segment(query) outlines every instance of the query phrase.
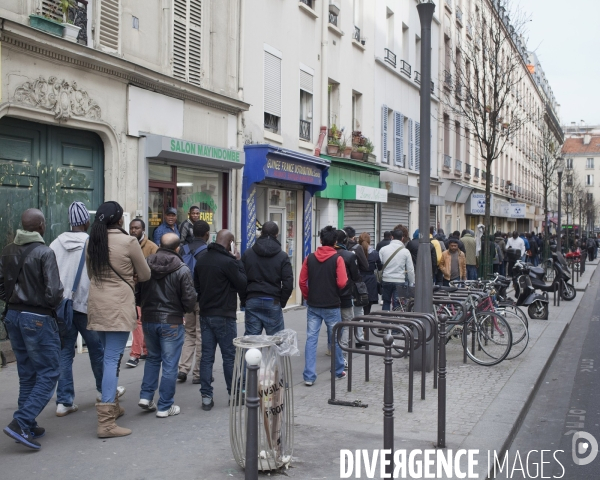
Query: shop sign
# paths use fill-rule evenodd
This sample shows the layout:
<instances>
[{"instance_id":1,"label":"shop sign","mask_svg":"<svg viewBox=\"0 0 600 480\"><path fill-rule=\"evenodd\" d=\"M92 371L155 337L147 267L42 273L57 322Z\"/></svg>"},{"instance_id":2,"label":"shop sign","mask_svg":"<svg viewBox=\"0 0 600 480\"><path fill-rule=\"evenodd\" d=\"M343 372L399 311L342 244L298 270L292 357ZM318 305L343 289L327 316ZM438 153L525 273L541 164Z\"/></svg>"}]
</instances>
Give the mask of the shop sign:
<instances>
[{"instance_id":1,"label":"shop sign","mask_svg":"<svg viewBox=\"0 0 600 480\"><path fill-rule=\"evenodd\" d=\"M205 221L212 226L214 221L214 217L218 209L218 205L209 193L201 191L202 192L196 192L187 197L185 202L183 205L183 211L188 212L191 206L197 206L200 211L200 215L199 220Z\"/></svg>"},{"instance_id":2,"label":"shop sign","mask_svg":"<svg viewBox=\"0 0 600 480\"><path fill-rule=\"evenodd\" d=\"M266 177L298 183L317 185L322 185L322 170L314 166L300 162L289 160L284 160L268 158L264 168Z\"/></svg>"},{"instance_id":3,"label":"shop sign","mask_svg":"<svg viewBox=\"0 0 600 480\"><path fill-rule=\"evenodd\" d=\"M510 218L525 218L526 214L527 206L525 203L512 203L510 206Z\"/></svg>"},{"instance_id":4,"label":"shop sign","mask_svg":"<svg viewBox=\"0 0 600 480\"><path fill-rule=\"evenodd\" d=\"M485 213L486 202L485 199L485 193L471 193L471 215L484 215Z\"/></svg>"},{"instance_id":5,"label":"shop sign","mask_svg":"<svg viewBox=\"0 0 600 480\"><path fill-rule=\"evenodd\" d=\"M240 163L241 161L242 152L208 145L204 145L199 143L176 139L170 139L169 144L169 150L172 152L198 156L209 158L214 160L227 161L236 163Z\"/></svg>"},{"instance_id":6,"label":"shop sign","mask_svg":"<svg viewBox=\"0 0 600 480\"><path fill-rule=\"evenodd\" d=\"M388 190L384 189L357 185L356 188L356 200L362 200L372 202L376 202L387 203Z\"/></svg>"}]
</instances>

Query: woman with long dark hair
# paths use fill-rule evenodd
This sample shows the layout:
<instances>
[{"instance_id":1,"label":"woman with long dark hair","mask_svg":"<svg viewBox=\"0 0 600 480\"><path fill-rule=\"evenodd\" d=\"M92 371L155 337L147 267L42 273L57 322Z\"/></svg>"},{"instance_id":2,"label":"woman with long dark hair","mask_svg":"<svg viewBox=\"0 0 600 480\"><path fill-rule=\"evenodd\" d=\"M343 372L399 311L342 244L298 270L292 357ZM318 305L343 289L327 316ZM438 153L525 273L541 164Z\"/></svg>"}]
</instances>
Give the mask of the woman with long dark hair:
<instances>
[{"instance_id":1,"label":"woman with long dark hair","mask_svg":"<svg viewBox=\"0 0 600 480\"><path fill-rule=\"evenodd\" d=\"M102 384L102 401L96 404L98 419L98 437L105 438L129 435L132 430L116 426L116 419L124 413L118 403L117 388L120 364L129 334L137 327L137 314L134 291L136 281L142 282L150 279L150 270L136 238L128 234L123 228L123 210L117 202L110 201L104 203L97 209L94 223L92 225L87 250L86 267L90 282L88 302L88 329L97 331L104 348L104 366Z\"/></svg>"},{"instance_id":2,"label":"woman with long dark hair","mask_svg":"<svg viewBox=\"0 0 600 480\"><path fill-rule=\"evenodd\" d=\"M375 274L375 270L381 269L382 267L378 251L371 246L371 239L369 233L365 232L360 234L358 243L363 248L368 264L368 270L363 270L359 264L359 269L361 276L367 287L369 299L369 305L363 306L364 314L367 315L371 312L371 306L378 303L379 299L377 281Z\"/></svg>"}]
</instances>

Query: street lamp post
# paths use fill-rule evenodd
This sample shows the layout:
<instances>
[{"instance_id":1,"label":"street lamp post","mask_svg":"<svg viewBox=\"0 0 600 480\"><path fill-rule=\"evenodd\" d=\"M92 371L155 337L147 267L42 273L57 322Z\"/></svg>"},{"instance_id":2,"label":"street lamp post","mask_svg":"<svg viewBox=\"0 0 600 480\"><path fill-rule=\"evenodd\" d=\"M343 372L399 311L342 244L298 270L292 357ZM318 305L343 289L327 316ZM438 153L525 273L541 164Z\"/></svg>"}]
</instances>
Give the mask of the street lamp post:
<instances>
[{"instance_id":1,"label":"street lamp post","mask_svg":"<svg viewBox=\"0 0 600 480\"><path fill-rule=\"evenodd\" d=\"M420 0L417 6L421 27L421 53L420 120L420 165L419 188L419 244L416 269L415 312L432 313L433 303L433 280L430 250L431 246L429 237L430 209L431 122L431 26L436 5L430 1ZM421 355L416 355L414 359L414 366L416 370L432 371L434 351L429 345L427 349L426 365L422 365ZM426 321L428 337L430 326Z\"/></svg>"},{"instance_id":2,"label":"street lamp post","mask_svg":"<svg viewBox=\"0 0 600 480\"><path fill-rule=\"evenodd\" d=\"M557 240L557 253L562 253L561 240L562 231L561 218L562 189L562 175L564 171L564 159L561 157L558 161L557 171L558 177L558 223L557 227L558 231Z\"/></svg>"},{"instance_id":3,"label":"street lamp post","mask_svg":"<svg viewBox=\"0 0 600 480\"><path fill-rule=\"evenodd\" d=\"M579 200L579 226L578 230L580 241L580 246L581 244L582 236L583 232L582 223L582 208L583 200L581 197Z\"/></svg>"}]
</instances>

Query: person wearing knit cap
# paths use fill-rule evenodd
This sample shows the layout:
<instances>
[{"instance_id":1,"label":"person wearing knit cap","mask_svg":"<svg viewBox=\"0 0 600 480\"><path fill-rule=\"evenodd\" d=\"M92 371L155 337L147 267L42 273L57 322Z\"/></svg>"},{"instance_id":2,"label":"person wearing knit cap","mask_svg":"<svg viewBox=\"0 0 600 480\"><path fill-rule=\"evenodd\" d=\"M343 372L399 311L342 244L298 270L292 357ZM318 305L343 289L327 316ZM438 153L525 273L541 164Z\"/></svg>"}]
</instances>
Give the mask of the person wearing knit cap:
<instances>
[{"instance_id":1,"label":"person wearing knit cap","mask_svg":"<svg viewBox=\"0 0 600 480\"><path fill-rule=\"evenodd\" d=\"M63 344L60 357L60 375L56 392L57 416L62 417L78 410L78 406L74 403L75 395L72 366L75 353L75 345L79 332L87 346L91 368L95 378L97 397L101 397L104 354L104 350L97 332L88 330L87 305L90 280L83 270L76 291L72 292L79 265L88 237L87 231L90 225L90 215L84 203L76 201L69 206L68 213L71 231L62 233L50 244L50 248L55 252L61 281L64 287L64 297L73 300L73 322L70 329L63 338ZM124 392L124 387L118 387L121 396ZM85 268L85 256L83 259Z\"/></svg>"}]
</instances>

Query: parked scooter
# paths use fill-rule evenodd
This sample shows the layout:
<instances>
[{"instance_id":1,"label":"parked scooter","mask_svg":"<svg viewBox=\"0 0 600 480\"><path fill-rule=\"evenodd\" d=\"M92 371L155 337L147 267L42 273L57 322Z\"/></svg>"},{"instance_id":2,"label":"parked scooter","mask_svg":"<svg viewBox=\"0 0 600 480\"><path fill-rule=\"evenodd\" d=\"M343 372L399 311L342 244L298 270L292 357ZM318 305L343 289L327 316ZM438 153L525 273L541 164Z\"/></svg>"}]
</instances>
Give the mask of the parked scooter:
<instances>
[{"instance_id":1,"label":"parked scooter","mask_svg":"<svg viewBox=\"0 0 600 480\"><path fill-rule=\"evenodd\" d=\"M514 264L513 272L515 283L515 294L517 298L516 306L527 306L528 310L528 314L531 319L547 320L549 313L549 302L548 297L541 294L536 293L535 289L532 284L531 278L528 271L529 267L525 265L519 260Z\"/></svg>"},{"instance_id":2,"label":"parked scooter","mask_svg":"<svg viewBox=\"0 0 600 480\"><path fill-rule=\"evenodd\" d=\"M544 268L540 267L535 267L528 264L523 266L524 272L528 273L531 279L532 286L537 290L548 293L559 289L559 281L562 300L570 301L574 299L576 295L575 287L570 283L571 277L567 268L563 264L561 260L556 253L553 253L553 268L555 273L553 281L547 284L544 280L546 272ZM516 272L519 274L522 272Z\"/></svg>"}]
</instances>

